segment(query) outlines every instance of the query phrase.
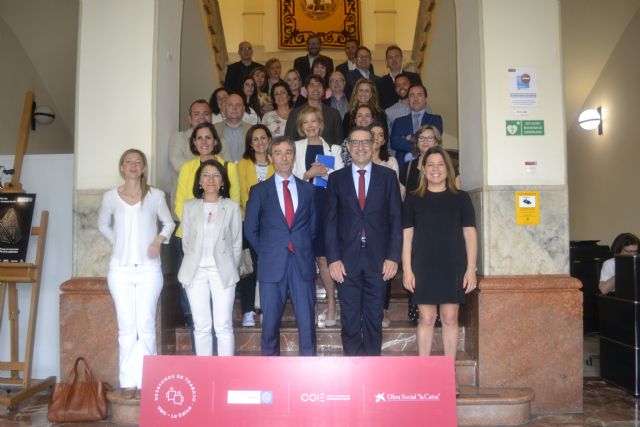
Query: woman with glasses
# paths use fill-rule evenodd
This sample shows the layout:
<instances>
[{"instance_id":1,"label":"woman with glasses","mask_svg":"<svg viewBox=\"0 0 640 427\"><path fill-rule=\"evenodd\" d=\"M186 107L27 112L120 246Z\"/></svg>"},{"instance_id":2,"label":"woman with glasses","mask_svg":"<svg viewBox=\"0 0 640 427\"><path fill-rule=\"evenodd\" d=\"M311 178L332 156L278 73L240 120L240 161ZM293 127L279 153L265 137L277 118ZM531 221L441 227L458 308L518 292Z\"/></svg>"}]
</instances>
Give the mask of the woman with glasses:
<instances>
[{"instance_id":1,"label":"woman with glasses","mask_svg":"<svg viewBox=\"0 0 640 427\"><path fill-rule=\"evenodd\" d=\"M324 240L324 220L323 216L326 193L327 178L330 173L343 167L340 147L336 145L329 145L321 136L324 124L321 110L311 106L307 106L302 109L298 115L296 124L299 133L306 138L296 142L295 159L293 170L293 174L300 179L311 182L316 186L314 199L317 215L317 232L313 245L322 283L326 291L328 307L324 326L336 326L335 284L329 273ZM319 160L318 156L325 156L333 158L333 167L328 167L326 163Z\"/></svg>"},{"instance_id":2,"label":"woman with glasses","mask_svg":"<svg viewBox=\"0 0 640 427\"><path fill-rule=\"evenodd\" d=\"M147 180L148 172L146 156L138 149L129 149L122 154L119 163L119 172L125 183L104 193L98 217L98 229L113 244L107 279L109 290L114 301L117 318L119 351L119 382L125 398L133 398L142 384L143 355L157 355L156 336L156 307L163 285L160 256L160 245L168 242L175 225L165 200L164 192L148 185ZM162 229L158 234L158 219L162 224Z\"/></svg>"},{"instance_id":3,"label":"woman with glasses","mask_svg":"<svg viewBox=\"0 0 640 427\"><path fill-rule=\"evenodd\" d=\"M185 288L191 308L194 324L195 351L197 356L211 356L213 352L211 328L213 323L217 339L218 356L234 356L234 338L232 316L236 284L239 279L238 267L242 249L242 218L239 204L229 199L229 191L230 183L224 166L214 159L208 159L201 164L195 174L192 192L194 198L185 202L181 224L183 233L182 242L184 257L177 277Z\"/></svg>"},{"instance_id":4,"label":"woman with glasses","mask_svg":"<svg viewBox=\"0 0 640 427\"><path fill-rule=\"evenodd\" d=\"M405 186L406 192L412 191L417 189L420 183L421 175L421 166L424 153L430 148L436 146L442 146L442 139L439 131L434 125L424 125L416 131L414 138L414 155L417 157L405 164L400 174L400 183ZM461 183L459 174L455 170L455 180L456 188L461 189Z\"/></svg>"},{"instance_id":5,"label":"woman with glasses","mask_svg":"<svg viewBox=\"0 0 640 427\"><path fill-rule=\"evenodd\" d=\"M637 255L640 242L638 238L634 234L628 233L622 233L615 238L611 246L611 252L613 253L614 257L605 261L602 266L599 287L600 292L604 294L616 291L615 290L615 256L630 256Z\"/></svg>"}]
</instances>

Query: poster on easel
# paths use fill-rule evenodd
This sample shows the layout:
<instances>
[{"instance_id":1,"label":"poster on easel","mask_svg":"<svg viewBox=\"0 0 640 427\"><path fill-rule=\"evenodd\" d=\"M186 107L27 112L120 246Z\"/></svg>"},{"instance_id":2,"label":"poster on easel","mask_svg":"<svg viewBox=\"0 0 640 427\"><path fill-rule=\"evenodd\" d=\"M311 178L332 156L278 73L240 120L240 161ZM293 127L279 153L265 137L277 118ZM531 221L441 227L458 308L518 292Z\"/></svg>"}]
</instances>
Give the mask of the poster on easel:
<instances>
[{"instance_id":1,"label":"poster on easel","mask_svg":"<svg viewBox=\"0 0 640 427\"><path fill-rule=\"evenodd\" d=\"M36 194L16 193L7 193L5 194L0 194L0 262L25 262L31 233L31 228L36 196Z\"/></svg>"}]
</instances>

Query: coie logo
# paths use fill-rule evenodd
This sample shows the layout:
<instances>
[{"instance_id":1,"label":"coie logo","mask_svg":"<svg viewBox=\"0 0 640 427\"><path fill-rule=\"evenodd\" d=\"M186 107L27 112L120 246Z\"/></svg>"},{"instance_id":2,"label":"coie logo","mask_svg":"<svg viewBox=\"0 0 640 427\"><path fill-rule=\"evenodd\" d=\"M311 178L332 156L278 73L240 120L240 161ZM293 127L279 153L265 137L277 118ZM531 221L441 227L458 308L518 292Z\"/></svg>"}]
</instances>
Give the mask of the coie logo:
<instances>
[{"instance_id":1,"label":"coie logo","mask_svg":"<svg viewBox=\"0 0 640 427\"><path fill-rule=\"evenodd\" d=\"M300 395L300 398L302 402L315 403L321 403L325 402L325 394L323 393L304 393Z\"/></svg>"},{"instance_id":2,"label":"coie logo","mask_svg":"<svg viewBox=\"0 0 640 427\"><path fill-rule=\"evenodd\" d=\"M154 391L154 401L156 409L160 414L169 418L174 419L183 418L191 412L197 396L195 387L189 378L180 374L172 374L166 376L159 382Z\"/></svg>"}]
</instances>

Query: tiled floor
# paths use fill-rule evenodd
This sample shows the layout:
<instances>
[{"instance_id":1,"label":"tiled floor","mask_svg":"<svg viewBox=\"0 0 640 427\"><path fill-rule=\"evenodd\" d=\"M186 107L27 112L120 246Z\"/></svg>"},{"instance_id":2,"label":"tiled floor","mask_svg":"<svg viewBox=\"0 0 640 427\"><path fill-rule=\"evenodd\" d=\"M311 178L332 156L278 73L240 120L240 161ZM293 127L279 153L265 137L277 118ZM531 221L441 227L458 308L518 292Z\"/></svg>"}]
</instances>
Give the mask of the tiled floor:
<instances>
[{"instance_id":1,"label":"tiled floor","mask_svg":"<svg viewBox=\"0 0 640 427\"><path fill-rule=\"evenodd\" d=\"M599 371L598 366L599 359L592 357L598 354L598 338L586 337L584 348L585 371L584 392L584 412L580 414L536 416L526 426L535 427L640 427L640 401L624 391L608 384L597 377ZM52 425L46 420L47 406L47 396L38 396L22 404L18 412L10 413L4 408L0 406L0 427L27 426L47 426ZM97 423L77 423L59 424L79 427L91 425L110 426L118 426L108 421Z\"/></svg>"}]
</instances>

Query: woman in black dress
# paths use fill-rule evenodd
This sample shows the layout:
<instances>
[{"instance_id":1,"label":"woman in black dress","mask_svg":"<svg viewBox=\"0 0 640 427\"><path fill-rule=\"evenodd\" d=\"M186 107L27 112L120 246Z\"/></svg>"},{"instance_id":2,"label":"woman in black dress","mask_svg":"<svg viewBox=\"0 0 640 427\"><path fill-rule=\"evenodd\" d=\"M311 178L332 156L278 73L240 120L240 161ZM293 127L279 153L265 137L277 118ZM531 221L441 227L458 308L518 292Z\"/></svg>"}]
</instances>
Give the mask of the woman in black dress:
<instances>
[{"instance_id":1,"label":"woman in black dress","mask_svg":"<svg viewBox=\"0 0 640 427\"><path fill-rule=\"evenodd\" d=\"M430 355L437 311L439 305L445 355L455 357L458 339L458 318L459 304L465 303L465 294L471 292L477 285L476 269L477 247L477 238L474 209L467 193L456 188L454 171L449 155L443 148L437 146L428 149L422 158L421 167L422 173L420 185L416 191L407 192L403 212L404 239L402 256L403 268L403 285L412 295L412 300L419 308L419 319L416 335L419 355Z\"/></svg>"}]
</instances>

